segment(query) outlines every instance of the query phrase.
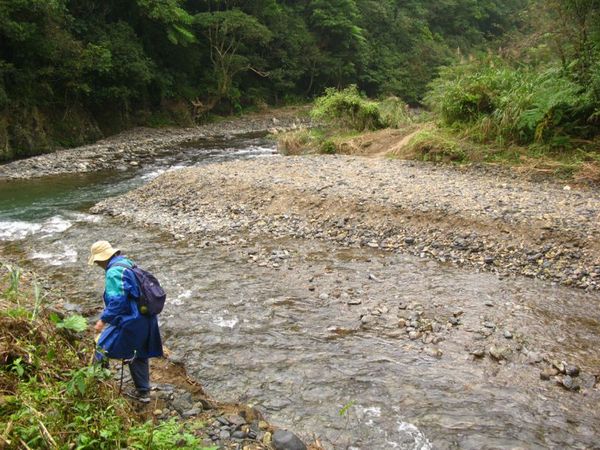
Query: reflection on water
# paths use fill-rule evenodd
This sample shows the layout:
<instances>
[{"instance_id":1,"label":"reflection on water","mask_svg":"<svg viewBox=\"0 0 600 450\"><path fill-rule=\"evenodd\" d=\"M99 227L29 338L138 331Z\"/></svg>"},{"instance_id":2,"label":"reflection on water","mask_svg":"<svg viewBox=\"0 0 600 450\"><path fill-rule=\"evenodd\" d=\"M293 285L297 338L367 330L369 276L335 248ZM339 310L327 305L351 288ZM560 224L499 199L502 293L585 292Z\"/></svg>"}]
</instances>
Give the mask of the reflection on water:
<instances>
[{"instance_id":1,"label":"reflection on water","mask_svg":"<svg viewBox=\"0 0 600 450\"><path fill-rule=\"evenodd\" d=\"M182 361L215 397L224 400L240 400L262 408L274 422L290 428L309 438L314 433L330 448L379 449L594 448L600 435L599 391L588 388L585 394L572 394L539 379L539 368L522 362L518 354L511 362L499 364L487 358L477 362L468 353L482 319L496 322L499 334L508 326L524 346L551 355L566 354L587 373L597 369L600 344L598 294L572 290L526 279L499 280L492 275L470 273L421 259L357 249L340 250L326 244L292 240L251 244L290 257L278 262L278 268L248 262L249 248L211 247L197 248L157 232L127 227L108 218L92 220L82 212L60 211L49 207L49 214L27 238L5 245L5 251L28 256L34 269L48 274L64 288L70 302L99 307L103 280L99 269L85 266L90 242L108 238L145 267L158 275L168 292L168 303L160 319L165 341L175 360ZM410 340L398 328L399 305L418 305L425 316L445 318L461 310L461 328L440 330L442 356L427 352L432 346ZM360 318L375 307L382 312L366 327ZM493 309L483 304L490 299L496 305Z\"/></svg>"}]
</instances>

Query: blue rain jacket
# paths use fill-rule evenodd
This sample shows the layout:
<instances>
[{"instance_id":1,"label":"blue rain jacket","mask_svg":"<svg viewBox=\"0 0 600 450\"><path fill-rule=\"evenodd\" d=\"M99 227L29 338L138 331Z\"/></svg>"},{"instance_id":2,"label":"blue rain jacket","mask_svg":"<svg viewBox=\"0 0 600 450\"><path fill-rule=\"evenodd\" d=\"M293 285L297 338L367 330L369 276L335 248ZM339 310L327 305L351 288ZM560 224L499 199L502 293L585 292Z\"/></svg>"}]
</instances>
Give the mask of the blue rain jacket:
<instances>
[{"instance_id":1,"label":"blue rain jacket","mask_svg":"<svg viewBox=\"0 0 600 450\"><path fill-rule=\"evenodd\" d=\"M99 352L104 356L117 359L146 358L163 356L163 352L157 317L144 315L139 312L136 300L141 295L138 283L132 270L119 266L115 266L116 263L122 264L132 267L134 262L122 256L115 256L109 262L105 274L105 287L104 298L105 308L100 318L106 325L98 340Z\"/></svg>"}]
</instances>

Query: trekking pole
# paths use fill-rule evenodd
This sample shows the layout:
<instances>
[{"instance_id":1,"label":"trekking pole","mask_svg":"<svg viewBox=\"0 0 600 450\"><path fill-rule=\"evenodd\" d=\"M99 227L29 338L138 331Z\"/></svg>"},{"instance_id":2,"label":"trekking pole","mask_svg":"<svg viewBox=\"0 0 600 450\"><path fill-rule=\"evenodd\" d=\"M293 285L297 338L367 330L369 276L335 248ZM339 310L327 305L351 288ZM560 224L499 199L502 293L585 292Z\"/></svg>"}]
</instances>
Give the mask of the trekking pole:
<instances>
[{"instance_id":1,"label":"trekking pole","mask_svg":"<svg viewBox=\"0 0 600 450\"><path fill-rule=\"evenodd\" d=\"M119 395L121 395L122 391L123 382L124 376L124 367L125 361L123 358L121 368L120 382L119 389Z\"/></svg>"}]
</instances>

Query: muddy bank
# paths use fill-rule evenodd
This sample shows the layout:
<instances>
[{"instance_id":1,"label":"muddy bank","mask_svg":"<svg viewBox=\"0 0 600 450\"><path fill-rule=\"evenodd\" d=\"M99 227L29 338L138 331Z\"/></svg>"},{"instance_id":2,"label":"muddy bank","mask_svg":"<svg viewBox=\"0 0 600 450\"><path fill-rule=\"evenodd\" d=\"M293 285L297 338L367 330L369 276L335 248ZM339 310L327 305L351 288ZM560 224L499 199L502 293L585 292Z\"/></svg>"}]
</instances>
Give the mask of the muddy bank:
<instances>
[{"instance_id":1,"label":"muddy bank","mask_svg":"<svg viewBox=\"0 0 600 450\"><path fill-rule=\"evenodd\" d=\"M208 142L214 137L233 136L270 131L275 132L295 129L309 121L298 108L288 108L224 121L191 128L158 129L138 128L124 132L90 145L57 151L52 153L16 161L0 166L0 180L26 179L52 175L106 171L125 171L152 162L154 158L168 154L183 144L204 139Z\"/></svg>"},{"instance_id":2,"label":"muddy bank","mask_svg":"<svg viewBox=\"0 0 600 450\"><path fill-rule=\"evenodd\" d=\"M580 191L551 182L533 182L501 175L465 171L419 163L337 156L273 158L268 160L228 162L166 174L143 187L118 198L100 203L94 211L130 219L139 223L156 225L177 235L192 235L200 241L233 242L255 236L314 238L332 241L343 246L363 246L407 253L497 273L502 277L513 273L586 289L598 289L600 285L600 196L597 190Z\"/></svg>"}]
</instances>

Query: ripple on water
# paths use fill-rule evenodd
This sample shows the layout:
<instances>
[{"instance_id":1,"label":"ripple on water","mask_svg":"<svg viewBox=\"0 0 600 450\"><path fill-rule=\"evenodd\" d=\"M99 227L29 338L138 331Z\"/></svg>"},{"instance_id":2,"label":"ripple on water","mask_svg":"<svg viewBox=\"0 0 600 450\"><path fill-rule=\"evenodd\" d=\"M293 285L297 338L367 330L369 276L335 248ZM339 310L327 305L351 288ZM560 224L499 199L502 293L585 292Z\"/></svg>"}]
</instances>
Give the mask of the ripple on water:
<instances>
[{"instance_id":1,"label":"ripple on water","mask_svg":"<svg viewBox=\"0 0 600 450\"><path fill-rule=\"evenodd\" d=\"M31 255L32 259L44 260L48 264L52 266L61 266L67 263L73 263L77 262L78 252L74 248L63 245L62 251L58 252L41 251L37 252L34 251Z\"/></svg>"},{"instance_id":2,"label":"ripple on water","mask_svg":"<svg viewBox=\"0 0 600 450\"><path fill-rule=\"evenodd\" d=\"M40 231L41 232L47 235L58 233L62 233L68 229L73 225L72 221L65 218L57 215L50 218L43 222Z\"/></svg>"},{"instance_id":3,"label":"ripple on water","mask_svg":"<svg viewBox=\"0 0 600 450\"><path fill-rule=\"evenodd\" d=\"M239 319L236 317L230 318L232 319L227 319L222 316L217 316L213 318L212 322L219 327L224 328L228 328L232 329L239 323Z\"/></svg>"},{"instance_id":4,"label":"ripple on water","mask_svg":"<svg viewBox=\"0 0 600 450\"><path fill-rule=\"evenodd\" d=\"M185 290L172 300L167 300L167 303L176 306L181 306L185 304L185 300L189 299L192 295L192 291L190 290Z\"/></svg>"},{"instance_id":5,"label":"ripple on water","mask_svg":"<svg viewBox=\"0 0 600 450\"><path fill-rule=\"evenodd\" d=\"M42 225L38 223L34 223L22 221L2 221L0 224L0 241L7 241L20 240L25 238L30 235L35 233L41 229Z\"/></svg>"}]
</instances>

